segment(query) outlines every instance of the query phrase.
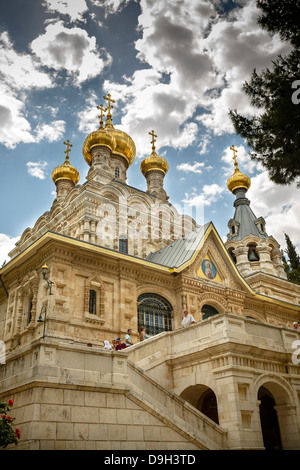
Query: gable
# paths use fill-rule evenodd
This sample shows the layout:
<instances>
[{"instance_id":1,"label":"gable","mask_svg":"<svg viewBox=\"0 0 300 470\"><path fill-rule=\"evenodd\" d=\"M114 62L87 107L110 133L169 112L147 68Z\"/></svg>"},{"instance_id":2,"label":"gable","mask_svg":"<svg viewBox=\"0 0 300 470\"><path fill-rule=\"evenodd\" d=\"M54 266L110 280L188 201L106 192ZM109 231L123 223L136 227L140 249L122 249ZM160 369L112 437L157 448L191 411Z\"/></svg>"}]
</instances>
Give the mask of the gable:
<instances>
[{"instance_id":1,"label":"gable","mask_svg":"<svg viewBox=\"0 0 300 470\"><path fill-rule=\"evenodd\" d=\"M244 281L238 271L225 247L219 237L212 224L207 231L203 242L191 263L184 269L182 271L194 277L203 279L203 280L215 283L219 286L229 287L232 288L245 290Z\"/></svg>"}]
</instances>

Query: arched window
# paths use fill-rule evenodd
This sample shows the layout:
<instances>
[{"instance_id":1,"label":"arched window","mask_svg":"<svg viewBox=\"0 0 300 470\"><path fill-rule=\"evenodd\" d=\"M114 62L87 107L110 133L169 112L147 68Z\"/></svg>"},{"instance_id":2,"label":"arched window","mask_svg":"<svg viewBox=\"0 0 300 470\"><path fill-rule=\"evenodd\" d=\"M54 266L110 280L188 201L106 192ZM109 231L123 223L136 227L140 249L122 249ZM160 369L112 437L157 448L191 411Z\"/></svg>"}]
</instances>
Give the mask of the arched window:
<instances>
[{"instance_id":1,"label":"arched window","mask_svg":"<svg viewBox=\"0 0 300 470\"><path fill-rule=\"evenodd\" d=\"M147 293L139 296L138 301L138 331L140 331L140 326L145 326L146 334L152 336L160 333L166 331L172 331L172 307L170 303L164 298L156 294Z\"/></svg>"},{"instance_id":2,"label":"arched window","mask_svg":"<svg viewBox=\"0 0 300 470\"><path fill-rule=\"evenodd\" d=\"M33 297L30 297L29 303L29 307L27 321L29 323L31 322L32 316L33 301Z\"/></svg>"},{"instance_id":3,"label":"arched window","mask_svg":"<svg viewBox=\"0 0 300 470\"><path fill-rule=\"evenodd\" d=\"M202 319L204 320L208 318L213 315L215 315L219 313L213 306L206 304L202 307L201 311L202 315Z\"/></svg>"},{"instance_id":4,"label":"arched window","mask_svg":"<svg viewBox=\"0 0 300 470\"><path fill-rule=\"evenodd\" d=\"M96 314L96 291L94 290L90 290L89 293L89 313L94 314Z\"/></svg>"},{"instance_id":5,"label":"arched window","mask_svg":"<svg viewBox=\"0 0 300 470\"><path fill-rule=\"evenodd\" d=\"M253 261L259 261L259 257L256 251L256 245L251 244L249 245L248 246L248 258L250 262Z\"/></svg>"},{"instance_id":6,"label":"arched window","mask_svg":"<svg viewBox=\"0 0 300 470\"><path fill-rule=\"evenodd\" d=\"M120 178L120 171L119 167L116 166L115 169L115 178Z\"/></svg>"}]
</instances>

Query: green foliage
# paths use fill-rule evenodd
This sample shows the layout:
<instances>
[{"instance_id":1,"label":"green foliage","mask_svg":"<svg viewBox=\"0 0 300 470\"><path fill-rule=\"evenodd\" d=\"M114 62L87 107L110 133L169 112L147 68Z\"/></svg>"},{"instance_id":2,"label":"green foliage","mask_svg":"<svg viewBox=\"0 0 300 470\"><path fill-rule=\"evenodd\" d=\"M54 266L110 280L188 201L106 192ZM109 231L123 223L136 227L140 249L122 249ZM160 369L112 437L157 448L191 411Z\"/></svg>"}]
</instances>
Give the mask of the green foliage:
<instances>
[{"instance_id":1,"label":"green foliage","mask_svg":"<svg viewBox=\"0 0 300 470\"><path fill-rule=\"evenodd\" d=\"M0 447L6 448L9 444L13 444L17 445L20 437L20 433L19 429L14 430L12 426L15 419L8 415L8 413L13 405L12 399L8 403L4 403L0 402Z\"/></svg>"},{"instance_id":2,"label":"green foliage","mask_svg":"<svg viewBox=\"0 0 300 470\"><path fill-rule=\"evenodd\" d=\"M287 248L282 255L282 259L287 278L289 281L300 285L300 257L297 253L294 245L287 234L285 234ZM288 258L287 260L284 254L285 252Z\"/></svg>"},{"instance_id":3,"label":"green foliage","mask_svg":"<svg viewBox=\"0 0 300 470\"><path fill-rule=\"evenodd\" d=\"M250 155L252 159L260 162L268 171L271 180L278 184L289 184L300 177L300 103L296 104L292 98L293 94L300 95L297 91L300 87L300 51L299 47L300 35L298 21L300 14L300 0L288 0L284 2L276 0L258 0L257 5L264 10L258 22L272 33L278 32L282 39L289 40L295 46L286 57L279 56L273 63L273 68L264 70L260 73L254 70L250 81L244 84L243 89L249 98L251 105L258 109L258 114L249 118L241 115L235 110L230 110L229 114L237 133L241 135L253 151ZM295 90L295 81L299 81L297 85Z\"/></svg>"}]
</instances>

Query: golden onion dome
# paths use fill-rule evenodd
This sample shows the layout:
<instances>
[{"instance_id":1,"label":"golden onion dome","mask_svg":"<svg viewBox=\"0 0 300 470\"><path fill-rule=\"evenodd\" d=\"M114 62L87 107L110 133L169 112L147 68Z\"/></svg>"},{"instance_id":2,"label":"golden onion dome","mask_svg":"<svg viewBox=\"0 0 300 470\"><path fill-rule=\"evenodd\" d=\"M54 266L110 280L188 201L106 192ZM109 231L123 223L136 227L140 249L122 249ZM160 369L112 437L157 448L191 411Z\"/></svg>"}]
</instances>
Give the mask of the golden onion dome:
<instances>
[{"instance_id":1,"label":"golden onion dome","mask_svg":"<svg viewBox=\"0 0 300 470\"><path fill-rule=\"evenodd\" d=\"M113 132L111 132L111 129L101 128L101 126L98 130L94 131L88 135L84 142L82 151L86 162L90 165L92 160L91 151L93 147L101 145L107 147L113 152L116 147L116 140Z\"/></svg>"},{"instance_id":2,"label":"golden onion dome","mask_svg":"<svg viewBox=\"0 0 300 470\"><path fill-rule=\"evenodd\" d=\"M144 159L141 164L141 171L145 177L147 172L151 170L155 170L163 172L165 174L168 172L169 166L166 160L162 157L152 152L150 156Z\"/></svg>"},{"instance_id":3,"label":"golden onion dome","mask_svg":"<svg viewBox=\"0 0 300 470\"><path fill-rule=\"evenodd\" d=\"M71 180L75 185L79 182L80 176L78 170L70 164L69 159L69 155L70 147L73 147L72 146L69 142L69 140L63 144L67 145L67 150L65 151L66 155L66 159L64 163L61 165L55 168L52 173L52 179L56 185L56 183L59 180L65 179L66 180Z\"/></svg>"},{"instance_id":4,"label":"golden onion dome","mask_svg":"<svg viewBox=\"0 0 300 470\"><path fill-rule=\"evenodd\" d=\"M230 191L233 192L237 189L242 188L246 189L246 191L250 188L251 184L251 182L250 178L239 170L237 161L236 160L236 153L237 151L233 145L230 149L232 149L234 153L233 159L234 159L235 170L233 174L227 181L227 186Z\"/></svg>"},{"instance_id":5,"label":"golden onion dome","mask_svg":"<svg viewBox=\"0 0 300 470\"><path fill-rule=\"evenodd\" d=\"M153 138L157 137L154 133L153 129L152 131L148 133L152 136L152 152L150 156L145 158L142 162L140 167L142 174L143 172L144 177L148 171L153 170L160 171L164 173L164 175L168 172L169 166L166 160L162 157L156 154L154 143L156 140Z\"/></svg>"},{"instance_id":6,"label":"golden onion dome","mask_svg":"<svg viewBox=\"0 0 300 470\"><path fill-rule=\"evenodd\" d=\"M94 146L104 146L109 148L113 155L117 155L123 157L127 162L129 167L135 159L136 153L136 149L135 144L131 137L123 131L114 128L112 123L111 108L114 107L110 104L116 102L111 99L111 95L109 93L108 96L104 97L108 102L108 106L105 110L102 105L97 107L100 111L100 128L88 135L83 145L83 154L86 161L91 166L91 151ZM103 126L103 113L108 111L105 128Z\"/></svg>"}]
</instances>

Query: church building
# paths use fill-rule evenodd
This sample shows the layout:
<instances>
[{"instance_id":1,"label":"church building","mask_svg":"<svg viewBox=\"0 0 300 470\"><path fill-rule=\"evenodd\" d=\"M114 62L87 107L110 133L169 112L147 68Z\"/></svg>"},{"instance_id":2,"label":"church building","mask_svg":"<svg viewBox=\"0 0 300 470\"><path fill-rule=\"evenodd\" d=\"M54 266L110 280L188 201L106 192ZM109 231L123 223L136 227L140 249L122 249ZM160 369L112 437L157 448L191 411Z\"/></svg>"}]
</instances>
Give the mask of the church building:
<instances>
[{"instance_id":1,"label":"church building","mask_svg":"<svg viewBox=\"0 0 300 470\"><path fill-rule=\"evenodd\" d=\"M264 218L254 214L246 194L251 184L250 178L239 170L236 149L232 145L234 170L226 185L235 199L233 218L229 220L227 241L223 243L212 221L200 226L192 217L179 213L169 200L164 184L169 168L167 161L156 153L154 130L150 131L152 151L141 163L140 169L145 178L145 192L127 184L127 173L136 156L135 143L129 135L114 127L112 113L114 101L109 93L104 98L108 104L99 106L100 127L87 136L83 144L83 156L89 169L84 183L79 185L79 172L70 162L71 143L67 139L64 161L51 173L57 194L50 209L38 218L34 226L26 229L10 254L11 260L0 269L0 401L13 400L15 423L22 433L17 448L27 450L178 450L300 449L300 334L294 324L300 322L300 286L287 281L282 263L279 243L268 232ZM133 345L121 350L104 349L104 341L123 340L129 329ZM187 326L181 326L185 309L195 321ZM145 327L147 339L140 341L140 327Z\"/></svg>"}]
</instances>

